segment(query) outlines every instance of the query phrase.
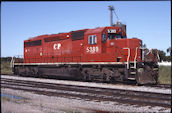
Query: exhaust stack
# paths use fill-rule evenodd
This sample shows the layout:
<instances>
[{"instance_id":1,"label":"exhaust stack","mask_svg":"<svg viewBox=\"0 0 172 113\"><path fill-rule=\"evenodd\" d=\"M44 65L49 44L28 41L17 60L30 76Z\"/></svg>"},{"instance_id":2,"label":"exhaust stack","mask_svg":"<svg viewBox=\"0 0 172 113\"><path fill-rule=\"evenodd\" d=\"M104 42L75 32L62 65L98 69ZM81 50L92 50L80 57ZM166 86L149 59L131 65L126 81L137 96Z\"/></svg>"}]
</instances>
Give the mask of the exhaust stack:
<instances>
[{"instance_id":1,"label":"exhaust stack","mask_svg":"<svg viewBox=\"0 0 172 113\"><path fill-rule=\"evenodd\" d=\"M111 5L112 6L108 6L110 11L110 26L113 26L113 13L112 13L114 9L115 8Z\"/></svg>"}]
</instances>

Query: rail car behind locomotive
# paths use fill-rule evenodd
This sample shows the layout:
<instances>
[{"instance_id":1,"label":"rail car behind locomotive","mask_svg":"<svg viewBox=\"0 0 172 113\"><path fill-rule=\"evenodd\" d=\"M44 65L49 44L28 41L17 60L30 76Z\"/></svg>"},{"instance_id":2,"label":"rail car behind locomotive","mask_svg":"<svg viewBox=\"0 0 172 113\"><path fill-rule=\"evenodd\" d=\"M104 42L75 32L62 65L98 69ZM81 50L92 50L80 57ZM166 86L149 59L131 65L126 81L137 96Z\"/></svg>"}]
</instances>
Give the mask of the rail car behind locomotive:
<instances>
[{"instance_id":1,"label":"rail car behind locomotive","mask_svg":"<svg viewBox=\"0 0 172 113\"><path fill-rule=\"evenodd\" d=\"M84 29L65 33L61 33L49 35L43 35L28 39L24 41L24 55L23 62L19 62L19 59L14 59L13 70L15 74L23 76L33 76L37 77L46 76L55 76L59 78L71 79L84 80L88 80L92 81L96 80L107 81L123 81L131 79L135 80L139 84L156 84L158 77L157 53L149 50L143 47L142 40L136 38L132 38L128 39L126 33L126 25L118 22L112 26L99 27L92 29Z\"/></svg>"}]
</instances>

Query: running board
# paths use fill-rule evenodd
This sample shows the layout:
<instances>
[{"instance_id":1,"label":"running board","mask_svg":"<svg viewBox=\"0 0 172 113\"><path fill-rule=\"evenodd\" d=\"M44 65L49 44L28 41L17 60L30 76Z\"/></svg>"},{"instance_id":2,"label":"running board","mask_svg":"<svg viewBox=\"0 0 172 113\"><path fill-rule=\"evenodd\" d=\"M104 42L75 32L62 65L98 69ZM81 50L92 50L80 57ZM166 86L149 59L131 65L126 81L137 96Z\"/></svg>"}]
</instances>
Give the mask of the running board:
<instances>
[{"instance_id":1,"label":"running board","mask_svg":"<svg viewBox=\"0 0 172 113\"><path fill-rule=\"evenodd\" d=\"M128 80L137 80L134 78L128 78Z\"/></svg>"}]
</instances>

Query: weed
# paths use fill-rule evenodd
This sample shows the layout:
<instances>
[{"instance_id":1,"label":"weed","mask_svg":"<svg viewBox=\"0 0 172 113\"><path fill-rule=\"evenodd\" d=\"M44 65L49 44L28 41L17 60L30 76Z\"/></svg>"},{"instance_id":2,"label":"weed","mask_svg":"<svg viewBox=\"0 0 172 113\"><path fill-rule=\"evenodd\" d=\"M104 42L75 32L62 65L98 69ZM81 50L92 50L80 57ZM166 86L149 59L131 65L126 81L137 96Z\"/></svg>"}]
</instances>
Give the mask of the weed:
<instances>
[{"instance_id":1,"label":"weed","mask_svg":"<svg viewBox=\"0 0 172 113\"><path fill-rule=\"evenodd\" d=\"M159 69L159 80L158 78L159 83L164 84L171 84L171 66L160 66Z\"/></svg>"}]
</instances>

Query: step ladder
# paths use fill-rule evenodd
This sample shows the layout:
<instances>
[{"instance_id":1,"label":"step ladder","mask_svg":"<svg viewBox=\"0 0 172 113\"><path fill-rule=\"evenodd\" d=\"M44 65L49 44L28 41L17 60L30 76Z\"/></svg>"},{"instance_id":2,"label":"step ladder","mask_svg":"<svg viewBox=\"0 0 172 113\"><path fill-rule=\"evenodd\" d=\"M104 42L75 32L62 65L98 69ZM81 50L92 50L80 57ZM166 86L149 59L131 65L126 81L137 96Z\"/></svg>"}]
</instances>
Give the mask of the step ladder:
<instances>
[{"instance_id":1,"label":"step ladder","mask_svg":"<svg viewBox=\"0 0 172 113\"><path fill-rule=\"evenodd\" d=\"M136 72L137 72L136 63L134 62L130 62L129 65L129 72L128 79L133 80L135 80Z\"/></svg>"},{"instance_id":2,"label":"step ladder","mask_svg":"<svg viewBox=\"0 0 172 113\"><path fill-rule=\"evenodd\" d=\"M137 65L136 61L137 57L138 47L136 47L135 55L134 60L135 61L129 62L129 72L128 79L130 79L135 80L135 79L137 72Z\"/></svg>"}]
</instances>

